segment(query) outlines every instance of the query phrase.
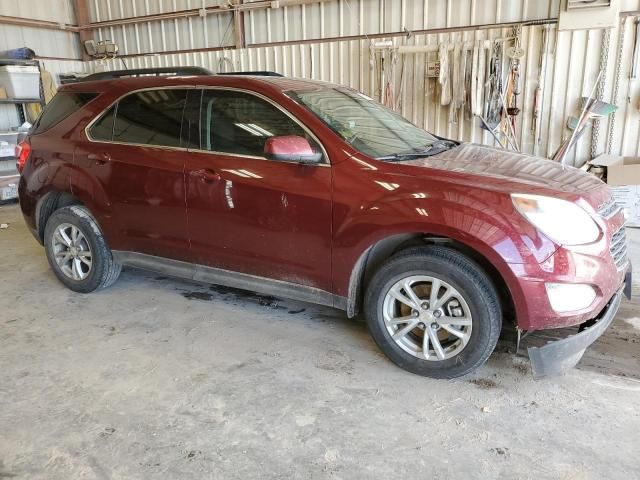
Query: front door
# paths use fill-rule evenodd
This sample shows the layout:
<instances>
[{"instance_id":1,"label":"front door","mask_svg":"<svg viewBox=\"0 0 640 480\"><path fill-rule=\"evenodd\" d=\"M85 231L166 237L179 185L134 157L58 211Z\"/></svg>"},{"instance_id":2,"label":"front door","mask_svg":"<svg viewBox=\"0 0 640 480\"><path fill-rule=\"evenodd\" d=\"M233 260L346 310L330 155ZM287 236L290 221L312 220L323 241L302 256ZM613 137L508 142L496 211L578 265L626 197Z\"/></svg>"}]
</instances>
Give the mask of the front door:
<instances>
[{"instance_id":1,"label":"front door","mask_svg":"<svg viewBox=\"0 0 640 480\"><path fill-rule=\"evenodd\" d=\"M320 165L305 165L265 159L263 154L265 141L272 136L295 135L306 137L316 152L322 148L302 126L268 100L247 92L219 89L203 89L201 103L188 108L184 118L191 115L190 124L200 126L191 130L194 149L189 154L186 164L187 205L190 241L194 262L233 271L279 280L326 290L330 288L331 266L331 169L326 157Z\"/></svg>"},{"instance_id":2,"label":"front door","mask_svg":"<svg viewBox=\"0 0 640 480\"><path fill-rule=\"evenodd\" d=\"M176 259L187 260L189 251L184 176L185 149L181 149L181 123L188 89L151 89L133 93L123 98L89 128L89 142L80 146L76 152L76 165L88 172L87 178L97 183L91 187L97 200L103 203L118 232L116 248Z\"/></svg>"}]
</instances>

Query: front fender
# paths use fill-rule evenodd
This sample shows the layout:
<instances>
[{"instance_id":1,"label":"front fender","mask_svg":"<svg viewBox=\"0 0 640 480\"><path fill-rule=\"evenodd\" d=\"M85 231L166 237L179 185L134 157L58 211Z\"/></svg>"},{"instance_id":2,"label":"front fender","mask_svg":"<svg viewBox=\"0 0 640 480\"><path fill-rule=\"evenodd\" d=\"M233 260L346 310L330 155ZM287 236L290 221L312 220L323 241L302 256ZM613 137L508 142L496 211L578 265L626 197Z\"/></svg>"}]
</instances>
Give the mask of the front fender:
<instances>
[{"instance_id":1,"label":"front fender","mask_svg":"<svg viewBox=\"0 0 640 480\"><path fill-rule=\"evenodd\" d=\"M363 264L363 257L370 248L385 239L404 234L448 238L472 250L494 266L503 279L515 304L520 304L524 299L524 295L509 264L538 264L548 259L557 249L556 245L538 232L515 210L509 196L504 193L433 183L425 186L423 181L420 187L405 188L372 198L354 207L348 207L346 202L336 205L334 212L334 246L333 257L334 289L336 294L347 297L354 282L352 275L355 267ZM383 188L395 188L396 184L387 181Z\"/></svg>"}]
</instances>

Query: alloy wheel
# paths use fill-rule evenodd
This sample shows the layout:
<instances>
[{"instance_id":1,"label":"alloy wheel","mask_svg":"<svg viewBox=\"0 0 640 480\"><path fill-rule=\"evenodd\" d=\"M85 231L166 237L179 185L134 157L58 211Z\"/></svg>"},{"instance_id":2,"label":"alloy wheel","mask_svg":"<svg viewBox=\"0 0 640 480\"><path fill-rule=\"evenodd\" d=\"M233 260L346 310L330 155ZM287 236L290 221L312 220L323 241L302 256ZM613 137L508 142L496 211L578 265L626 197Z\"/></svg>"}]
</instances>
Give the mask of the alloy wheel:
<instances>
[{"instance_id":1,"label":"alloy wheel","mask_svg":"<svg viewBox=\"0 0 640 480\"><path fill-rule=\"evenodd\" d=\"M92 266L92 254L90 246L85 236L79 228L69 223L63 223L56 228L52 240L52 249L56 263L64 275L74 280L79 281L84 280L90 274Z\"/></svg>"},{"instance_id":2,"label":"alloy wheel","mask_svg":"<svg viewBox=\"0 0 640 480\"><path fill-rule=\"evenodd\" d=\"M468 304L460 292L449 283L436 277L419 275L405 277L395 282L387 292L383 304L383 319L387 331L397 345L405 351L418 358L430 361L442 361L458 355L466 346L470 340L473 324L473 320Z\"/></svg>"}]
</instances>

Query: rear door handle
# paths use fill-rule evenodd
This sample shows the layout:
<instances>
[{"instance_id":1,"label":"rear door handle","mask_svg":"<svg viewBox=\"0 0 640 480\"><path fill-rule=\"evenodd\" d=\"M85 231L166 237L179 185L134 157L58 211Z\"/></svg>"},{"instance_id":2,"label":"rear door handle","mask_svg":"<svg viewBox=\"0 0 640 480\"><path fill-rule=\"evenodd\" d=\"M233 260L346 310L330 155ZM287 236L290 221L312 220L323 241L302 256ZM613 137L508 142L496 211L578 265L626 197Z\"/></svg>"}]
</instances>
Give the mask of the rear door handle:
<instances>
[{"instance_id":1,"label":"rear door handle","mask_svg":"<svg viewBox=\"0 0 640 480\"><path fill-rule=\"evenodd\" d=\"M95 153L91 153L86 157L90 160L94 160L97 165L103 165L107 163L107 162L111 160L111 156L109 154L105 153L101 153L97 154Z\"/></svg>"},{"instance_id":2,"label":"rear door handle","mask_svg":"<svg viewBox=\"0 0 640 480\"><path fill-rule=\"evenodd\" d=\"M210 169L200 169L198 170L194 170L190 172L191 176L200 178L204 182L211 183L219 181L221 178L220 174Z\"/></svg>"}]
</instances>

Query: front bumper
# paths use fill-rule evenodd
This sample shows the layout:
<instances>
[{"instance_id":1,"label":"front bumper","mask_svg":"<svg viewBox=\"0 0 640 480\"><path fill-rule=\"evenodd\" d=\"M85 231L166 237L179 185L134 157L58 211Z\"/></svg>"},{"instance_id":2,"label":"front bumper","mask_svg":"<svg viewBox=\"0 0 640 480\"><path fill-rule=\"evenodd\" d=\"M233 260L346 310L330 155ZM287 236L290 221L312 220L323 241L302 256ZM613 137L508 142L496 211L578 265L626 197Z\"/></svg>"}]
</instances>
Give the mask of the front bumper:
<instances>
[{"instance_id":1,"label":"front bumper","mask_svg":"<svg viewBox=\"0 0 640 480\"><path fill-rule=\"evenodd\" d=\"M600 337L613 321L620 305L623 293L629 299L631 295L631 270L630 267L625 276L625 285L616 292L604 309L596 319L594 323L578 333L567 338L549 343L541 347L529 347L528 352L534 378L538 379L547 376L561 374L574 367L581 359L586 349Z\"/></svg>"}]
</instances>

